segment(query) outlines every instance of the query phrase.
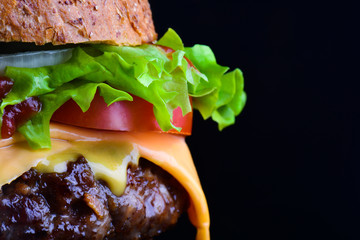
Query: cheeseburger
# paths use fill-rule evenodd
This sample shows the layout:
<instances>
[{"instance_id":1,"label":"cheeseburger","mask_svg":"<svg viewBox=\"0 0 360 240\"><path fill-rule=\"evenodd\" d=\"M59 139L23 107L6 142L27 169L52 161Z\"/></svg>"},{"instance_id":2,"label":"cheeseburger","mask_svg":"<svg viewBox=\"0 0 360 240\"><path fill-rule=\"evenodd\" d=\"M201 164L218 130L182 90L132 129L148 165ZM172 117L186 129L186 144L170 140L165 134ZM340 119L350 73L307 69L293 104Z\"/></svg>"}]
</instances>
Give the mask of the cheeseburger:
<instances>
[{"instance_id":1,"label":"cheeseburger","mask_svg":"<svg viewBox=\"0 0 360 240\"><path fill-rule=\"evenodd\" d=\"M1 128L0 155L0 239L151 239L175 225L180 215L187 213L191 222L197 230L196 240L209 240L209 213L207 203L190 153L184 138L191 134L193 109L197 109L204 119L211 118L217 123L220 130L234 123L236 117L241 111L247 98L243 90L243 78L240 69L230 70L217 64L214 55L208 46L200 45L185 48L181 39L171 28L159 40L154 29L151 11L148 0L3 0L0 3L0 124Z\"/></svg>"}]
</instances>

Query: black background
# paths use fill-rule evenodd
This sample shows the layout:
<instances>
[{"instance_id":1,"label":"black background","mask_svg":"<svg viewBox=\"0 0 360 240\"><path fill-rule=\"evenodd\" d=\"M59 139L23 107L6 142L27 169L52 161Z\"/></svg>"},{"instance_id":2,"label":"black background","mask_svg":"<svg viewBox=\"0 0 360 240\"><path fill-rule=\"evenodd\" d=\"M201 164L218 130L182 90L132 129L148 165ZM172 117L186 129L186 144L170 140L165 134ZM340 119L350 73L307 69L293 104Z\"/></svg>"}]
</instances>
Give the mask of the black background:
<instances>
[{"instance_id":1,"label":"black background","mask_svg":"<svg viewBox=\"0 0 360 240\"><path fill-rule=\"evenodd\" d=\"M356 83L359 79L356 49L358 25L356 6L345 1L334 3L330 1L269 1L229 0L217 1L209 0L179 1L151 0L151 4L156 28L160 37L170 27L177 31L187 46L199 43L209 45L216 54L218 63L233 68L239 67L244 73L248 102L243 112L237 119L236 125L219 132L214 122L202 120L199 114L195 115L193 133L187 140L195 161L210 208L212 239L360 239L360 181L359 134L360 110ZM166 235L165 239L194 239L192 227L183 227L174 235Z\"/></svg>"}]
</instances>

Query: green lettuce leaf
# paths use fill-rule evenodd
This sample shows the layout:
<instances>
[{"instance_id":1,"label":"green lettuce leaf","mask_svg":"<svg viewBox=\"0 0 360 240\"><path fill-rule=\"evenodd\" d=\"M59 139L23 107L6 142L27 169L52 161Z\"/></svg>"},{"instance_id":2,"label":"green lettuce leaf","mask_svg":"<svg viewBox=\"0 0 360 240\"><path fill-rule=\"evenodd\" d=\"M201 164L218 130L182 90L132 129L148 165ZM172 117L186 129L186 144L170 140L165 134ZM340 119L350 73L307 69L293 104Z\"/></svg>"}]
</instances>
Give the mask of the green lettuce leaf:
<instances>
[{"instance_id":1,"label":"green lettuce leaf","mask_svg":"<svg viewBox=\"0 0 360 240\"><path fill-rule=\"evenodd\" d=\"M68 100L73 99L79 106L83 112L87 111L94 96L98 88L100 91L100 95L107 96L103 98L108 105L116 101L121 101L123 100L132 101L132 96L125 92L115 89L104 83L90 83L82 81L74 82L66 83L54 91L40 96L39 99L43 104L41 111L24 124L18 130L27 140L30 146L35 149L42 148L51 148L49 122L54 112Z\"/></svg>"},{"instance_id":2,"label":"green lettuce leaf","mask_svg":"<svg viewBox=\"0 0 360 240\"><path fill-rule=\"evenodd\" d=\"M153 111L160 127L165 131L172 129L182 130L172 124L172 114L174 109L180 107L184 115L192 110L189 97L193 96L193 107L199 110L205 119L211 117L218 125L220 130L234 123L235 116L239 114L244 106L246 100L242 72L238 69L228 73L228 68L217 64L214 55L208 46L196 45L190 48L185 48L180 38L174 30L170 30L159 40L157 44L175 49L170 58L158 45L146 44L134 47L125 46L91 45L84 47L78 47L73 50L71 59L64 63L56 65L36 68L27 68L7 67L4 74L14 80L14 85L11 91L2 101L0 105L1 120L6 106L19 103L30 97L37 96L42 103L42 110L23 125L17 129L27 140L34 149L51 147L49 125L51 117L56 110L69 99L73 99L85 113L98 90L108 105L118 101L132 101L131 94L138 96L153 104ZM187 59L191 60L197 69L190 66Z\"/></svg>"},{"instance_id":3,"label":"green lettuce leaf","mask_svg":"<svg viewBox=\"0 0 360 240\"><path fill-rule=\"evenodd\" d=\"M164 46L169 47L175 50L184 50L184 46L182 41L180 37L174 30L170 28L165 34L162 38L157 41L157 44L160 45Z\"/></svg>"},{"instance_id":4,"label":"green lettuce leaf","mask_svg":"<svg viewBox=\"0 0 360 240\"><path fill-rule=\"evenodd\" d=\"M189 94L195 97L193 103L194 108L199 110L205 120L210 117L216 122L217 122L220 130L235 123L235 118L242 110L246 102L246 94L244 91L244 82L243 75L240 69L236 69L228 73L228 67L224 67L217 64L214 54L208 46L200 45L196 45L191 48L185 48L186 56L189 58L199 71L206 75L208 79L208 83L204 84L192 85L189 88Z\"/></svg>"}]
</instances>

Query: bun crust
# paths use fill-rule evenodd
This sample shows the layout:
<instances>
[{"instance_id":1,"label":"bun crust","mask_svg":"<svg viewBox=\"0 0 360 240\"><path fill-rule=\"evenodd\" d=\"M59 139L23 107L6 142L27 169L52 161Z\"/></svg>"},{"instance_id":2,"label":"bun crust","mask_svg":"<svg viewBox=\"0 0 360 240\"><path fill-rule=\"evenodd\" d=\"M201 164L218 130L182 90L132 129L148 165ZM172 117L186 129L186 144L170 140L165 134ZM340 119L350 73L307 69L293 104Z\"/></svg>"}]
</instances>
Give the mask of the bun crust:
<instances>
[{"instance_id":1,"label":"bun crust","mask_svg":"<svg viewBox=\"0 0 360 240\"><path fill-rule=\"evenodd\" d=\"M0 0L0 41L7 42L33 42L39 45L50 43L57 45L76 43L103 43L119 45L137 45L148 42L156 41L157 35L154 28L150 6L147 0Z\"/></svg>"}]
</instances>

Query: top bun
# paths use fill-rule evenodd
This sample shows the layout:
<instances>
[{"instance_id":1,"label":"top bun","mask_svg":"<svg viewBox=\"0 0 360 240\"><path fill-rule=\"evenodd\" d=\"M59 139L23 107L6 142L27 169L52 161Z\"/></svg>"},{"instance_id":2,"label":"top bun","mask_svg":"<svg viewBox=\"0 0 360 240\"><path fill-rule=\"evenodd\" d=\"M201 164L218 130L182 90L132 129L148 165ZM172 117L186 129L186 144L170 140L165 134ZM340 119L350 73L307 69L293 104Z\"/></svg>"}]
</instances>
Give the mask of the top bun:
<instances>
[{"instance_id":1,"label":"top bun","mask_svg":"<svg viewBox=\"0 0 360 240\"><path fill-rule=\"evenodd\" d=\"M24 1L12 0L0 0L0 41L7 42L32 42L41 45L48 43L55 45L78 43L104 43L118 45L138 45L144 43L156 41L157 35L154 28L150 6L147 0L28 0Z\"/></svg>"}]
</instances>

